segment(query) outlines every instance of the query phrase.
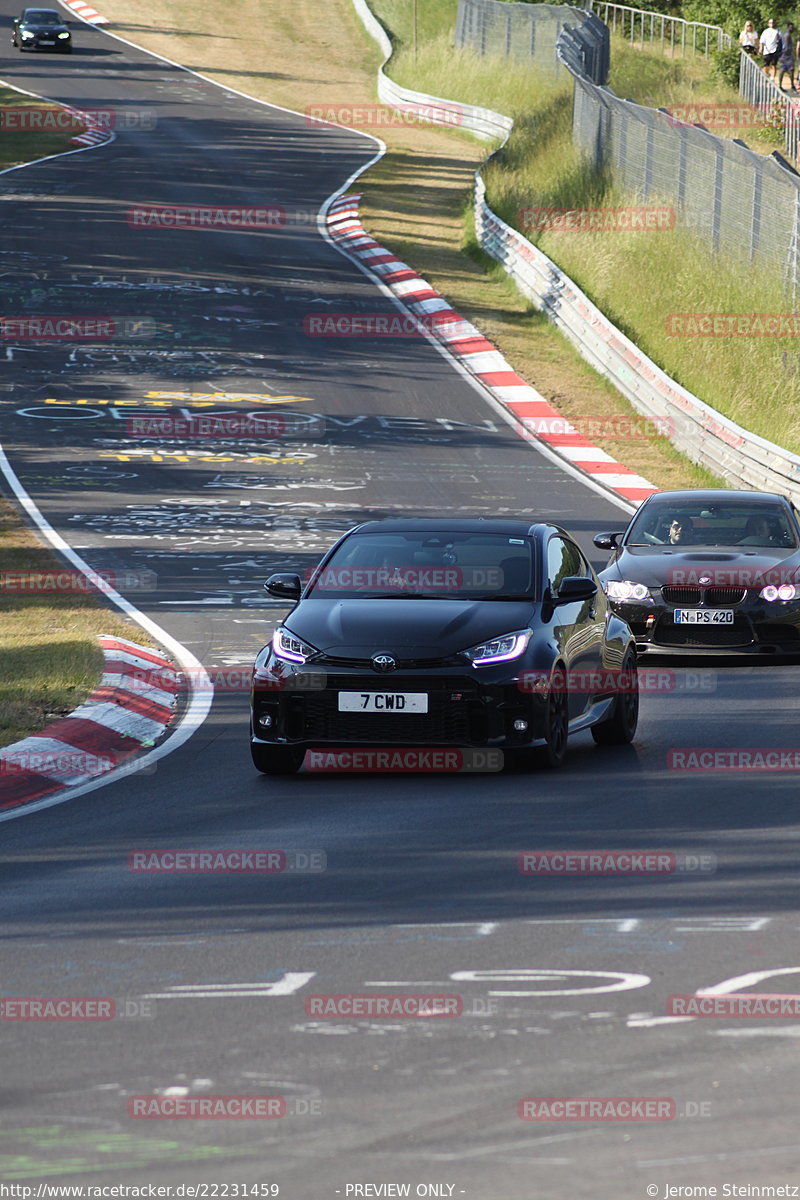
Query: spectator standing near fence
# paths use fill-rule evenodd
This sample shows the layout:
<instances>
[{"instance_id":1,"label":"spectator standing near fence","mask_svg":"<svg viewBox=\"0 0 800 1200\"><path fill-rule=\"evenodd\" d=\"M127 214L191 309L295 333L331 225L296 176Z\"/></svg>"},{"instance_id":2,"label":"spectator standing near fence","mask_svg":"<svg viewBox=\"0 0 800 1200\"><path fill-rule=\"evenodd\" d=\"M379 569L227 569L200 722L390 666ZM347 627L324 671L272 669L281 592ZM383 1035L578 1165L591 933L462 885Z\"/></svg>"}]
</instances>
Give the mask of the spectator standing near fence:
<instances>
[{"instance_id":1,"label":"spectator standing near fence","mask_svg":"<svg viewBox=\"0 0 800 1200\"><path fill-rule=\"evenodd\" d=\"M754 56L758 50L759 46L759 38L756 32L752 21L746 21L743 29L739 36L739 43L742 49L750 56Z\"/></svg>"},{"instance_id":2,"label":"spectator standing near fence","mask_svg":"<svg viewBox=\"0 0 800 1200\"><path fill-rule=\"evenodd\" d=\"M779 56L777 68L777 85L781 89L785 73L789 75L789 90L794 90L795 56L794 25L788 21L786 31L780 35L780 41Z\"/></svg>"},{"instance_id":3,"label":"spectator standing near fence","mask_svg":"<svg viewBox=\"0 0 800 1200\"><path fill-rule=\"evenodd\" d=\"M770 18L760 37L760 47L764 62L764 68L768 75L774 79L781 46L780 31L776 28L774 19Z\"/></svg>"}]
</instances>

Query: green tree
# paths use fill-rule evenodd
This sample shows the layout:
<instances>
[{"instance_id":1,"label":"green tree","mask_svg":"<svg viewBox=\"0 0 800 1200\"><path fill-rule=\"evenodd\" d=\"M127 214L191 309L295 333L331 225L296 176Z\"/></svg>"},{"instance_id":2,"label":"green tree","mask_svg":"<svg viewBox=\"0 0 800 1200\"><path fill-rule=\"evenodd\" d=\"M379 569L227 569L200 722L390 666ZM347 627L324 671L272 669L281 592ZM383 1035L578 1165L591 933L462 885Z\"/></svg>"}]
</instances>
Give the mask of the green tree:
<instances>
[{"instance_id":1,"label":"green tree","mask_svg":"<svg viewBox=\"0 0 800 1200\"><path fill-rule=\"evenodd\" d=\"M746 20L752 20L759 35L766 26L768 18L774 18L779 28L784 28L787 20L793 17L796 0L775 0L774 4L759 0L754 3L749 3L745 0L686 0L681 9L675 13L687 20L720 26L734 37L738 37Z\"/></svg>"}]
</instances>

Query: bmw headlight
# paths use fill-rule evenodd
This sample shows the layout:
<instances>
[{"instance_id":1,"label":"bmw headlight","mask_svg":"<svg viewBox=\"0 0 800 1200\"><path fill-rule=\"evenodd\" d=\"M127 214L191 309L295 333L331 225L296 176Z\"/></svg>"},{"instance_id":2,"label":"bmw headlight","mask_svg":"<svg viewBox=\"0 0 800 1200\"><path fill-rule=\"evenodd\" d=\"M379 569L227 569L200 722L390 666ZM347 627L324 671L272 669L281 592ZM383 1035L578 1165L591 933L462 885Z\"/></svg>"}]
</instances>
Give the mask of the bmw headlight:
<instances>
[{"instance_id":1,"label":"bmw headlight","mask_svg":"<svg viewBox=\"0 0 800 1200\"><path fill-rule=\"evenodd\" d=\"M532 631L528 629L507 634L483 643L463 651L474 667L509 661L520 657L524 652L532 635Z\"/></svg>"},{"instance_id":2,"label":"bmw headlight","mask_svg":"<svg viewBox=\"0 0 800 1200\"><path fill-rule=\"evenodd\" d=\"M21 37L24 39L31 39L35 36L32 32L23 30L21 33Z\"/></svg>"},{"instance_id":3,"label":"bmw headlight","mask_svg":"<svg viewBox=\"0 0 800 1200\"><path fill-rule=\"evenodd\" d=\"M66 31L65 32L61 32L57 35L59 39L66 39L70 37L70 33Z\"/></svg>"},{"instance_id":4,"label":"bmw headlight","mask_svg":"<svg viewBox=\"0 0 800 1200\"><path fill-rule=\"evenodd\" d=\"M650 599L650 593L648 587L644 584L626 580L618 581L610 580L605 582L605 591L610 599L623 602L641 602Z\"/></svg>"},{"instance_id":5,"label":"bmw headlight","mask_svg":"<svg viewBox=\"0 0 800 1200\"><path fill-rule=\"evenodd\" d=\"M273 633L272 646L274 654L279 658L292 663L304 663L319 652L316 648L299 638L284 627L280 627Z\"/></svg>"},{"instance_id":6,"label":"bmw headlight","mask_svg":"<svg viewBox=\"0 0 800 1200\"><path fill-rule=\"evenodd\" d=\"M800 593L800 589L795 585L786 583L778 586L772 585L765 586L759 593L760 598L772 603L777 600L788 601L795 599Z\"/></svg>"}]
</instances>

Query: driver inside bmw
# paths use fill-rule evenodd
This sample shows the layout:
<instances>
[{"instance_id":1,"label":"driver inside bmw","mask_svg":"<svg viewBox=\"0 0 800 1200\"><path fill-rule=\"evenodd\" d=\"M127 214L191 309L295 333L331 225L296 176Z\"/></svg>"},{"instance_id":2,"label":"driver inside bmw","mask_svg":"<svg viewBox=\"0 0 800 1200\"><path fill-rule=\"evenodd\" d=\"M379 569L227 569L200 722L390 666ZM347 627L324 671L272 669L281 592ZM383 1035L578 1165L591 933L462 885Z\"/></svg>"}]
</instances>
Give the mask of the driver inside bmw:
<instances>
[{"instance_id":1,"label":"driver inside bmw","mask_svg":"<svg viewBox=\"0 0 800 1200\"><path fill-rule=\"evenodd\" d=\"M643 535L645 542L654 545L683 545L690 544L695 540L692 518L675 515L666 527L662 518L655 527L656 532L647 532Z\"/></svg>"}]
</instances>

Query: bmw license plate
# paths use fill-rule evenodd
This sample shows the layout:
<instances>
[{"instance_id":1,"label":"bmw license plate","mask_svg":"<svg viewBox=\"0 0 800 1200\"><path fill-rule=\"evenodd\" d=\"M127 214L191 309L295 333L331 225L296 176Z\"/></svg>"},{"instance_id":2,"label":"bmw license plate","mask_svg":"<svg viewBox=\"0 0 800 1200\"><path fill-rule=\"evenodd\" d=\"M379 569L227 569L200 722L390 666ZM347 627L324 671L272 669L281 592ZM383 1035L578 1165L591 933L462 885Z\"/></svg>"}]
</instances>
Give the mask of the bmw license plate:
<instances>
[{"instance_id":1,"label":"bmw license plate","mask_svg":"<svg viewBox=\"0 0 800 1200\"><path fill-rule=\"evenodd\" d=\"M46 46L51 46L55 45L55 41L51 39L39 39L38 44L43 46L48 45Z\"/></svg>"},{"instance_id":2,"label":"bmw license plate","mask_svg":"<svg viewBox=\"0 0 800 1200\"><path fill-rule=\"evenodd\" d=\"M717 610L709 609L676 609L674 615L675 623L696 624L734 624L734 612L730 609Z\"/></svg>"},{"instance_id":3,"label":"bmw license plate","mask_svg":"<svg viewBox=\"0 0 800 1200\"><path fill-rule=\"evenodd\" d=\"M424 693L347 692L342 690L338 695L338 712L363 712L387 714L424 714L428 712L428 695Z\"/></svg>"}]
</instances>

